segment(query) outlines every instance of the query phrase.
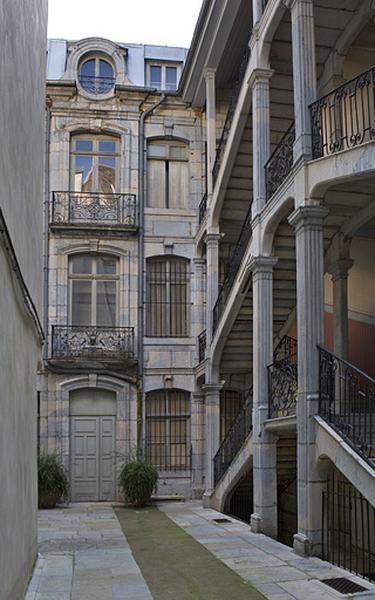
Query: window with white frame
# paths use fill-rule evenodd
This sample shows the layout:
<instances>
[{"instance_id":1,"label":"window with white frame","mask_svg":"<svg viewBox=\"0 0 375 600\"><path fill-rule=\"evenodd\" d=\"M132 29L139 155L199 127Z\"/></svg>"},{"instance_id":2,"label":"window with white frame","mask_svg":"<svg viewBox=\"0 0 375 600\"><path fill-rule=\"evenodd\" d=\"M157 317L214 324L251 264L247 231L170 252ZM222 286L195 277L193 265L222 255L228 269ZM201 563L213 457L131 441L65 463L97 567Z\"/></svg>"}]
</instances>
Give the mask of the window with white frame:
<instances>
[{"instance_id":1,"label":"window with white frame","mask_svg":"<svg viewBox=\"0 0 375 600\"><path fill-rule=\"evenodd\" d=\"M115 81L114 70L112 64L107 60L100 56L90 56L82 61L79 67L79 82L82 88L86 91L93 94L103 94L108 92L113 88Z\"/></svg>"},{"instance_id":2,"label":"window with white frame","mask_svg":"<svg viewBox=\"0 0 375 600\"><path fill-rule=\"evenodd\" d=\"M113 136L101 135L83 134L72 137L71 147L71 182L73 191L78 192L91 192L114 193L119 189L119 180L120 140Z\"/></svg>"},{"instance_id":3,"label":"window with white frame","mask_svg":"<svg viewBox=\"0 0 375 600\"><path fill-rule=\"evenodd\" d=\"M174 64L155 61L147 62L147 85L158 90L169 91L176 91L178 86L178 82L181 71L181 63L174 63Z\"/></svg>"},{"instance_id":4,"label":"window with white frame","mask_svg":"<svg viewBox=\"0 0 375 600\"><path fill-rule=\"evenodd\" d=\"M190 415L190 394L185 391L175 389L152 391L146 394L146 456L149 462L160 470L187 470L191 468Z\"/></svg>"},{"instance_id":5,"label":"window with white frame","mask_svg":"<svg viewBox=\"0 0 375 600\"><path fill-rule=\"evenodd\" d=\"M117 321L118 297L118 258L105 254L92 254L86 253L71 256L69 260L69 320L71 325L77 325L116 326Z\"/></svg>"},{"instance_id":6,"label":"window with white frame","mask_svg":"<svg viewBox=\"0 0 375 600\"><path fill-rule=\"evenodd\" d=\"M146 279L147 287L147 335L155 337L183 337L189 335L189 261L184 258L169 256L148 258L147 263Z\"/></svg>"},{"instance_id":7,"label":"window with white frame","mask_svg":"<svg viewBox=\"0 0 375 600\"><path fill-rule=\"evenodd\" d=\"M189 176L188 147L186 143L175 140L164 140L153 140L148 143L148 178L148 186L147 203L149 207L158 208L186 208L188 203Z\"/></svg>"}]
</instances>

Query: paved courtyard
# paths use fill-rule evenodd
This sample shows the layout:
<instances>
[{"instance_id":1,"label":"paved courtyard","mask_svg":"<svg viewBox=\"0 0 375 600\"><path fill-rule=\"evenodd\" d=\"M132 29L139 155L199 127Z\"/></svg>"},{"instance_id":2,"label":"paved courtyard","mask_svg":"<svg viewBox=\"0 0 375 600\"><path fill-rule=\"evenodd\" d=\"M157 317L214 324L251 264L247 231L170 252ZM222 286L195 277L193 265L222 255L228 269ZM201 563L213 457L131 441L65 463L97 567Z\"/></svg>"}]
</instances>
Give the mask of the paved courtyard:
<instances>
[{"instance_id":1,"label":"paved courtyard","mask_svg":"<svg viewBox=\"0 0 375 600\"><path fill-rule=\"evenodd\" d=\"M146 570L144 578L114 512L110 504L75 504L66 509L49 510L41 511L39 519L39 558L25 600L159 600L160 596L151 594L152 582ZM269 600L331 600L335 598L350 598L332 590L319 580L331 577L348 577L360 583L370 591L353 596L357 598L375 599L375 586L316 558L306 559L298 556L289 548L265 536L252 534L248 526L233 519L228 523L216 523L213 519L224 516L212 510L203 509L199 502L169 503L158 504L160 510L215 557L240 576L241 580L250 583ZM253 597L250 587L249 600ZM235 600L235 596L227 600Z\"/></svg>"}]
</instances>

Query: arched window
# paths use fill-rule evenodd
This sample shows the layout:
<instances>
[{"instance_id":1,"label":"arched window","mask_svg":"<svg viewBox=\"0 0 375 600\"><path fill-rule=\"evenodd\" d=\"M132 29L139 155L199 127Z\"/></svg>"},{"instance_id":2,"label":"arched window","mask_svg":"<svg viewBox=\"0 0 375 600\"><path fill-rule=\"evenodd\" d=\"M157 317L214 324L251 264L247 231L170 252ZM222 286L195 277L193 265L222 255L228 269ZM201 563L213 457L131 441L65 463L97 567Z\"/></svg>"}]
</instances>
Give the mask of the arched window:
<instances>
[{"instance_id":1,"label":"arched window","mask_svg":"<svg viewBox=\"0 0 375 600\"><path fill-rule=\"evenodd\" d=\"M77 192L100 192L104 194L112 194L119 190L119 159L120 155L119 140L115 136L88 134L74 135L71 144L71 190Z\"/></svg>"},{"instance_id":2,"label":"arched window","mask_svg":"<svg viewBox=\"0 0 375 600\"><path fill-rule=\"evenodd\" d=\"M188 158L188 148L186 144L182 142L171 140L154 140L149 142L148 147L148 206L156 208L186 208L188 205L188 187L189 181Z\"/></svg>"},{"instance_id":3,"label":"arched window","mask_svg":"<svg viewBox=\"0 0 375 600\"><path fill-rule=\"evenodd\" d=\"M234 420L238 414L243 404L243 395L240 391L231 389L222 389L220 395L220 439L223 440L228 432Z\"/></svg>"},{"instance_id":4,"label":"arched window","mask_svg":"<svg viewBox=\"0 0 375 600\"><path fill-rule=\"evenodd\" d=\"M189 335L189 263L187 259L172 256L151 257L147 261L147 273L146 277L147 289L147 297L146 301L147 307L147 325L146 330L148 336L163 337L183 337Z\"/></svg>"},{"instance_id":5,"label":"arched window","mask_svg":"<svg viewBox=\"0 0 375 600\"><path fill-rule=\"evenodd\" d=\"M77 325L116 326L117 318L118 274L118 259L110 255L100 254L95 255L87 253L74 255L69 258L70 324Z\"/></svg>"},{"instance_id":6,"label":"arched window","mask_svg":"<svg viewBox=\"0 0 375 600\"><path fill-rule=\"evenodd\" d=\"M191 468L190 435L190 396L188 392L175 389L154 391L146 394L146 456L149 462L160 470L186 470Z\"/></svg>"},{"instance_id":7,"label":"arched window","mask_svg":"<svg viewBox=\"0 0 375 600\"><path fill-rule=\"evenodd\" d=\"M115 82L114 71L112 66L109 61L99 56L92 56L82 61L79 68L79 81L82 88L86 91L93 94L98 94L98 95L106 93L112 89Z\"/></svg>"}]
</instances>

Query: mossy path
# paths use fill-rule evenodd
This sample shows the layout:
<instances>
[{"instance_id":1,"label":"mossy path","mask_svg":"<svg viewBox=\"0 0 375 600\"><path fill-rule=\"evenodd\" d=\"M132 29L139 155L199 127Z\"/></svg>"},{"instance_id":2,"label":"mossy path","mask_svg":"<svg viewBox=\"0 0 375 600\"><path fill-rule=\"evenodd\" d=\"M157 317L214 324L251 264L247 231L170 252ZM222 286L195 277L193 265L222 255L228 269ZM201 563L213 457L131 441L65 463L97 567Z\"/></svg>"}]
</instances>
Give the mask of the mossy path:
<instances>
[{"instance_id":1,"label":"mossy path","mask_svg":"<svg viewBox=\"0 0 375 600\"><path fill-rule=\"evenodd\" d=\"M116 508L115 512L136 560L155 600L265 600L264 596L257 591L248 583L243 581L240 576L230 569L165 515L155 507L149 507L142 509Z\"/></svg>"}]
</instances>

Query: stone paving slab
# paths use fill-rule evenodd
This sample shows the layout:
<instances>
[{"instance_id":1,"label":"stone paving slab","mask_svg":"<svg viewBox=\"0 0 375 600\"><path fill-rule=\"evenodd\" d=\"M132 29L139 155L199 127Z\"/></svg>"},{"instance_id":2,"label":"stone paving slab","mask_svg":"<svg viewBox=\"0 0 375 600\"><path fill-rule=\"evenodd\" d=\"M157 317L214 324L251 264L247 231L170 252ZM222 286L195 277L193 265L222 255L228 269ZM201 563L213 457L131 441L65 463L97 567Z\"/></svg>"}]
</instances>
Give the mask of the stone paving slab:
<instances>
[{"instance_id":1,"label":"stone paving slab","mask_svg":"<svg viewBox=\"0 0 375 600\"><path fill-rule=\"evenodd\" d=\"M25 600L153 600L148 588L126 540L111 506L107 504L71 504L69 508L39 511L39 557L26 595Z\"/></svg>"},{"instance_id":2,"label":"stone paving slab","mask_svg":"<svg viewBox=\"0 0 375 600\"><path fill-rule=\"evenodd\" d=\"M164 502L158 505L173 521L208 549L225 564L255 586L268 600L311 600L358 599L375 600L375 585L316 557L308 558L299 556L290 548L261 534L253 534L248 525L230 517L231 523L218 524L212 520L224 515L211 509L204 509L198 500L184 503ZM320 581L332 577L345 577L358 583L370 591L347 596L339 593Z\"/></svg>"}]
</instances>

